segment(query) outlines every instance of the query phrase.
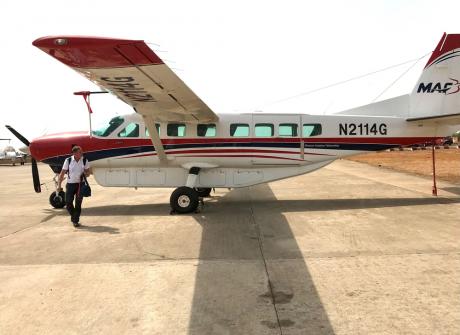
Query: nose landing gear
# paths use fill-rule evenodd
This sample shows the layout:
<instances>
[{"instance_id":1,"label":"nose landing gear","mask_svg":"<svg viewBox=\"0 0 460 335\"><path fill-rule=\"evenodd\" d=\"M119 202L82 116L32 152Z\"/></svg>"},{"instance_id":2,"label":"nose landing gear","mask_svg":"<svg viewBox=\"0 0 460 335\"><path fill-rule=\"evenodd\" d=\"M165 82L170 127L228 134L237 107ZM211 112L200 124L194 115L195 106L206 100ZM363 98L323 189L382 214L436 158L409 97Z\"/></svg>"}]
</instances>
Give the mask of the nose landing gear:
<instances>
[{"instance_id":1,"label":"nose landing gear","mask_svg":"<svg viewBox=\"0 0 460 335\"><path fill-rule=\"evenodd\" d=\"M63 208L65 205L65 192L63 191L58 189L58 184L57 179L58 175L57 173L53 179L53 180L55 184L55 191L50 194L49 201L52 207L57 208Z\"/></svg>"},{"instance_id":2,"label":"nose landing gear","mask_svg":"<svg viewBox=\"0 0 460 335\"><path fill-rule=\"evenodd\" d=\"M65 205L65 192L63 191L56 193L56 191L55 191L51 193L49 199L50 204L55 208L63 208Z\"/></svg>"}]
</instances>

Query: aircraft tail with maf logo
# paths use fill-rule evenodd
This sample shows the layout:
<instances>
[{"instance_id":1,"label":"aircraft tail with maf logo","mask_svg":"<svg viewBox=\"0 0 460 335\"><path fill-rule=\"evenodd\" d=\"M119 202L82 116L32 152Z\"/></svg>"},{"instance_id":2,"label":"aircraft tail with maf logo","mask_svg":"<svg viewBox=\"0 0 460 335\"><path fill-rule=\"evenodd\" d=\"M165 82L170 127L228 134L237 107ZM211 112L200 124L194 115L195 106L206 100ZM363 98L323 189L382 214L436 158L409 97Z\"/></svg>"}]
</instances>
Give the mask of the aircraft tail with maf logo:
<instances>
[{"instance_id":1,"label":"aircraft tail with maf logo","mask_svg":"<svg viewBox=\"0 0 460 335\"><path fill-rule=\"evenodd\" d=\"M409 111L409 116L408 121L431 121L443 124L460 124L460 34L447 34L445 33L430 57L423 71L410 96Z\"/></svg>"}]
</instances>

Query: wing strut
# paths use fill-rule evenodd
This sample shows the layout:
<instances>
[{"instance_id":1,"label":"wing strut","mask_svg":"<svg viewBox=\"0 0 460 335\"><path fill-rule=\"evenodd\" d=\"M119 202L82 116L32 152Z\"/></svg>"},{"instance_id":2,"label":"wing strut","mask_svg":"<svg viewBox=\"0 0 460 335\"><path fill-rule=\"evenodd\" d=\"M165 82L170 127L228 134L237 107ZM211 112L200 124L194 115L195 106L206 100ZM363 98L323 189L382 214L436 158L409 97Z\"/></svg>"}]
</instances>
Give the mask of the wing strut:
<instances>
[{"instance_id":1,"label":"wing strut","mask_svg":"<svg viewBox=\"0 0 460 335\"><path fill-rule=\"evenodd\" d=\"M143 115L142 114L144 121L145 125L147 128L153 145L158 157L161 162L167 162L167 157L164 151L164 147L163 146L157 130L155 126L155 124L154 120L150 117Z\"/></svg>"}]
</instances>

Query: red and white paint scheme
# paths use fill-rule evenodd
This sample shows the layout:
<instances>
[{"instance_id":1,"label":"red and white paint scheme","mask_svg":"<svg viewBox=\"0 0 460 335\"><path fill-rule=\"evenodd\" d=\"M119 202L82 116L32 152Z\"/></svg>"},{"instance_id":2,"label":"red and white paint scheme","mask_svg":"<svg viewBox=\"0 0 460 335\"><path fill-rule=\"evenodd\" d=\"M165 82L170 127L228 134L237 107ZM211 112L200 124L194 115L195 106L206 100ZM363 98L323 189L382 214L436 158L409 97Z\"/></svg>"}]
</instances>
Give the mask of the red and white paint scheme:
<instances>
[{"instance_id":1,"label":"red and white paint scheme","mask_svg":"<svg viewBox=\"0 0 460 335\"><path fill-rule=\"evenodd\" d=\"M32 44L70 67L133 107L136 114L115 117L107 123L107 127L92 132L66 133L43 136L32 141L30 145L31 154L35 159L48 164L58 173L73 144L80 145L91 163L96 181L102 186L117 187L178 187L171 196L172 209L182 213L194 211L198 205L199 195L209 193L210 188L219 187L231 188L248 186L307 173L322 167L341 157L402 146L436 141L454 132L452 126L460 123L460 41L460 35L444 34L411 94L363 106L334 115L268 114L257 113L237 114L216 114L183 83L143 41L90 37L56 36L37 39Z\"/></svg>"}]
</instances>

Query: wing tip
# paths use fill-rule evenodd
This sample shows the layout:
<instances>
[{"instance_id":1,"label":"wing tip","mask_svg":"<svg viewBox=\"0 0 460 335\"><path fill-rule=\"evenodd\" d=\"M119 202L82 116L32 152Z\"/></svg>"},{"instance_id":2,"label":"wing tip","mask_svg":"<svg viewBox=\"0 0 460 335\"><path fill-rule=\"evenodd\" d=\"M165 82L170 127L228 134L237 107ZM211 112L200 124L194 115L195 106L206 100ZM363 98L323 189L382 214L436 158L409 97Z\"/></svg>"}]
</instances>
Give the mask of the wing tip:
<instances>
[{"instance_id":1,"label":"wing tip","mask_svg":"<svg viewBox=\"0 0 460 335\"><path fill-rule=\"evenodd\" d=\"M147 45L143 40L137 40L119 39L104 37L78 36L67 36L49 36L41 37L33 41L32 45L38 48L67 65L78 68L93 67L111 67L144 65L157 64L163 64L163 62Z\"/></svg>"},{"instance_id":2,"label":"wing tip","mask_svg":"<svg viewBox=\"0 0 460 335\"><path fill-rule=\"evenodd\" d=\"M139 43L143 43L143 40L136 40L122 39L106 37L87 36L71 35L56 35L54 36L46 36L38 38L32 42L32 45L39 48L62 47L69 46L82 48L83 47L91 47L98 46L103 47L116 45L121 44Z\"/></svg>"}]
</instances>

